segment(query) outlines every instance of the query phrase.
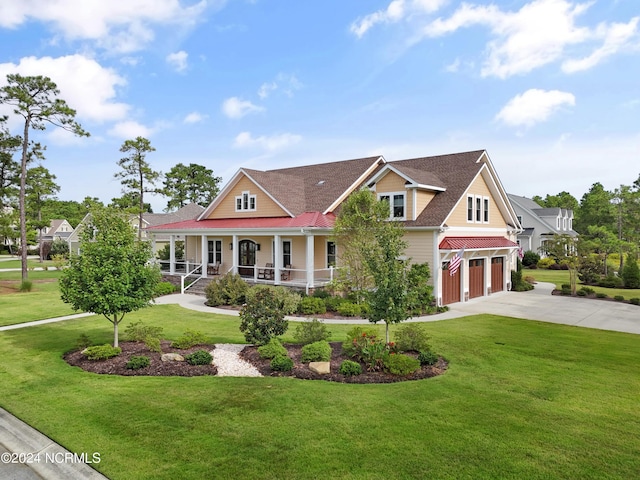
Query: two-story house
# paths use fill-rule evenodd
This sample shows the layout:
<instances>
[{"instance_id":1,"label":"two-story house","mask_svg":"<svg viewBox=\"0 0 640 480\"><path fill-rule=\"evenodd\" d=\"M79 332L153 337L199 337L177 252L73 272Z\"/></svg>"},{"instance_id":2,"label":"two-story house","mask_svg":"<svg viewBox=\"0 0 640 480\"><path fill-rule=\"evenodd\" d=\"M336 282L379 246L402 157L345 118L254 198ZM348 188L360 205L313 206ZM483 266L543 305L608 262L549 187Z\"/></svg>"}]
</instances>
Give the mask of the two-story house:
<instances>
[{"instance_id":1,"label":"two-story house","mask_svg":"<svg viewBox=\"0 0 640 480\"><path fill-rule=\"evenodd\" d=\"M507 195L510 200L517 215L519 222L523 229L518 235L517 242L524 251L533 251L544 257L546 256L544 243L550 239L555 235L568 235L571 237L576 238L578 234L573 229L573 211L570 209L565 209L556 207L552 208L544 208L530 198L509 194Z\"/></svg>"},{"instance_id":2,"label":"two-story house","mask_svg":"<svg viewBox=\"0 0 640 480\"><path fill-rule=\"evenodd\" d=\"M405 255L416 263L429 262L435 295L440 305L462 301L510 288L510 271L515 264L517 249L516 236L519 231L516 215L485 150L388 162L381 156L265 171L241 168L197 219L149 227L148 232L170 236L171 273L175 272L174 264L175 238L184 235L186 255L200 264L200 276L205 277L213 273L237 272L249 281L298 286L308 290L326 285L340 266L340 247L332 237L332 228L341 204L355 189L368 188L390 203L389 218L404 223L408 248ZM463 262L455 275L450 275L446 267L455 254L463 251Z\"/></svg>"}]
</instances>

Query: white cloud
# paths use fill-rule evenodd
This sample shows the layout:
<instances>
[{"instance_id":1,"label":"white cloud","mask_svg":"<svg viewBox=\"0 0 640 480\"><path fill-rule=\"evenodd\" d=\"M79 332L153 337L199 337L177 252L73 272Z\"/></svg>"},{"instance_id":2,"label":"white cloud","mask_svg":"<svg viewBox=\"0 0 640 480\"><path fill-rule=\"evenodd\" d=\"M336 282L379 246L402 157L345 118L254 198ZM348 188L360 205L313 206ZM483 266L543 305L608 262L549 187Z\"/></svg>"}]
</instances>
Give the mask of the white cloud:
<instances>
[{"instance_id":1,"label":"white cloud","mask_svg":"<svg viewBox=\"0 0 640 480\"><path fill-rule=\"evenodd\" d=\"M629 46L632 40L638 40L638 26L640 17L634 17L627 23L614 23L610 25L600 24L596 30L595 36L603 40L602 46L593 51L590 55L581 59L569 59L562 64L562 70L567 73L572 73L592 68L606 58Z\"/></svg>"},{"instance_id":2,"label":"white cloud","mask_svg":"<svg viewBox=\"0 0 640 480\"><path fill-rule=\"evenodd\" d=\"M242 132L236 136L233 146L237 148L243 148L258 147L270 151L282 149L297 143L301 141L302 137L299 135L288 133L277 135L253 137L250 132Z\"/></svg>"},{"instance_id":3,"label":"white cloud","mask_svg":"<svg viewBox=\"0 0 640 480\"><path fill-rule=\"evenodd\" d=\"M201 114L198 112L191 112L185 117L183 121L184 123L189 124L198 123L204 121L207 117L208 119L208 115Z\"/></svg>"},{"instance_id":4,"label":"white cloud","mask_svg":"<svg viewBox=\"0 0 640 480\"><path fill-rule=\"evenodd\" d=\"M547 91L538 89L530 89L520 95L516 96L509 101L496 116L496 119L510 126L522 126L529 127L546 120L554 113L562 107L575 105L575 97L573 94L556 90Z\"/></svg>"},{"instance_id":5,"label":"white cloud","mask_svg":"<svg viewBox=\"0 0 640 480\"><path fill-rule=\"evenodd\" d=\"M129 52L141 49L155 37L152 27L160 25L175 25L186 27L193 25L207 7L207 1L203 0L195 4L183 7L179 0L132 0L107 2L103 0L23 0L16 2L0 2L0 26L8 28L16 28L32 20L40 21L53 26L54 30L68 40L93 40L100 47L119 52Z\"/></svg>"},{"instance_id":6,"label":"white cloud","mask_svg":"<svg viewBox=\"0 0 640 480\"><path fill-rule=\"evenodd\" d=\"M169 54L166 58L167 63L178 72L183 72L187 69L188 63L187 65L188 53L182 50L181 51Z\"/></svg>"},{"instance_id":7,"label":"white cloud","mask_svg":"<svg viewBox=\"0 0 640 480\"><path fill-rule=\"evenodd\" d=\"M4 83L7 74L16 73L26 76L45 75L56 83L60 91L60 98L64 99L70 107L76 110L78 119L99 122L118 120L125 118L131 108L127 104L114 101L117 94L116 88L126 86L126 80L111 69L103 67L93 59L79 54L75 54L57 58L47 57L38 58L34 57L23 57L18 64L8 63L0 64L0 83Z\"/></svg>"},{"instance_id":8,"label":"white cloud","mask_svg":"<svg viewBox=\"0 0 640 480\"><path fill-rule=\"evenodd\" d=\"M445 0L392 0L386 9L376 11L361 18L351 24L350 31L359 38L360 38L369 30L377 24L384 23L395 23L415 13L431 13L436 11L447 2Z\"/></svg>"},{"instance_id":9,"label":"white cloud","mask_svg":"<svg viewBox=\"0 0 640 480\"><path fill-rule=\"evenodd\" d=\"M114 127L109 130L108 134L114 137L125 139L135 138L139 136L149 138L155 130L130 119L129 121L118 122Z\"/></svg>"},{"instance_id":10,"label":"white cloud","mask_svg":"<svg viewBox=\"0 0 640 480\"><path fill-rule=\"evenodd\" d=\"M295 91L300 90L303 86L303 85L294 74L279 73L274 81L263 83L257 92L260 99L264 100L274 92L279 90L289 97L293 97Z\"/></svg>"},{"instance_id":11,"label":"white cloud","mask_svg":"<svg viewBox=\"0 0 640 480\"><path fill-rule=\"evenodd\" d=\"M269 96L271 92L275 91L278 87L277 83L275 82L272 82L268 83L263 83L259 89L258 92L258 96L263 100Z\"/></svg>"},{"instance_id":12,"label":"white cloud","mask_svg":"<svg viewBox=\"0 0 640 480\"><path fill-rule=\"evenodd\" d=\"M250 113L257 113L265 110L263 107L255 105L249 101L243 100L237 97L230 97L224 101L221 108L223 113L228 117L234 119L238 119Z\"/></svg>"}]
</instances>

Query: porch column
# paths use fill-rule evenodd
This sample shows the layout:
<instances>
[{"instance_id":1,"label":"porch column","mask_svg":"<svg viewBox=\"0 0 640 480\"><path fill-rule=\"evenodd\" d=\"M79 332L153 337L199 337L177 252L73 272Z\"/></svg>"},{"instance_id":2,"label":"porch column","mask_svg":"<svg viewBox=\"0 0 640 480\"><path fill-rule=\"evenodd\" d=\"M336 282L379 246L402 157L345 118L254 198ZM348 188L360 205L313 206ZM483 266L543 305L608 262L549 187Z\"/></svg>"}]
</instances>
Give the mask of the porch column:
<instances>
[{"instance_id":1,"label":"porch column","mask_svg":"<svg viewBox=\"0 0 640 480\"><path fill-rule=\"evenodd\" d=\"M281 282L281 274L280 272L282 268L282 244L280 235L275 235L274 238L274 271L274 284L278 286Z\"/></svg>"},{"instance_id":2,"label":"porch column","mask_svg":"<svg viewBox=\"0 0 640 480\"><path fill-rule=\"evenodd\" d=\"M315 237L311 234L307 234L306 251L306 278L307 288L314 286L314 244Z\"/></svg>"},{"instance_id":3,"label":"porch column","mask_svg":"<svg viewBox=\"0 0 640 480\"><path fill-rule=\"evenodd\" d=\"M170 268L169 271L171 275L175 274L175 235L170 235L170 256L169 260L170 264Z\"/></svg>"},{"instance_id":4,"label":"porch column","mask_svg":"<svg viewBox=\"0 0 640 480\"><path fill-rule=\"evenodd\" d=\"M208 252L207 237L204 233L201 237L201 277L206 279L207 274Z\"/></svg>"},{"instance_id":5,"label":"porch column","mask_svg":"<svg viewBox=\"0 0 640 480\"><path fill-rule=\"evenodd\" d=\"M232 237L232 272L236 274L238 273L238 239L237 235L234 234Z\"/></svg>"}]
</instances>

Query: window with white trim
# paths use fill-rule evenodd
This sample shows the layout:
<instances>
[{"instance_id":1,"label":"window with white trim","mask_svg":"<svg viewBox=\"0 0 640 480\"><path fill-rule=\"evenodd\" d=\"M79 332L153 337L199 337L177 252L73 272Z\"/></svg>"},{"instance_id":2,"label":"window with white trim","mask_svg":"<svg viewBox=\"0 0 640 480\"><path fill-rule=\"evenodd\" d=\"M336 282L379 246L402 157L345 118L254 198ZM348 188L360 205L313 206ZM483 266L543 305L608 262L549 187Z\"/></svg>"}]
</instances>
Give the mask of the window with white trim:
<instances>
[{"instance_id":1,"label":"window with white trim","mask_svg":"<svg viewBox=\"0 0 640 480\"><path fill-rule=\"evenodd\" d=\"M475 203L476 207L475 212L475 219L476 223L481 223L482 221L482 198L478 196L478 197L475 198Z\"/></svg>"},{"instance_id":2,"label":"window with white trim","mask_svg":"<svg viewBox=\"0 0 640 480\"><path fill-rule=\"evenodd\" d=\"M222 264L222 240L208 240L208 264Z\"/></svg>"},{"instance_id":3,"label":"window with white trim","mask_svg":"<svg viewBox=\"0 0 640 480\"><path fill-rule=\"evenodd\" d=\"M406 197L404 192L393 193L383 194L378 196L379 201L385 201L389 203L390 211L390 219L405 220L406 204Z\"/></svg>"},{"instance_id":4,"label":"window with white trim","mask_svg":"<svg viewBox=\"0 0 640 480\"><path fill-rule=\"evenodd\" d=\"M239 196L235 196L236 204L236 211L256 211L256 195L251 195L249 191L245 191Z\"/></svg>"},{"instance_id":5,"label":"window with white trim","mask_svg":"<svg viewBox=\"0 0 640 480\"><path fill-rule=\"evenodd\" d=\"M474 210L473 212L474 206L474 199L473 195L469 195L467 198L467 221L469 222L473 222L474 218Z\"/></svg>"},{"instance_id":6,"label":"window with white trim","mask_svg":"<svg viewBox=\"0 0 640 480\"><path fill-rule=\"evenodd\" d=\"M336 243L332 241L327 241L326 245L327 253L326 257L327 259L327 268L336 266L336 260L337 252Z\"/></svg>"},{"instance_id":7,"label":"window with white trim","mask_svg":"<svg viewBox=\"0 0 640 480\"><path fill-rule=\"evenodd\" d=\"M283 260L282 261L282 265L285 267L290 267L292 263L292 244L291 240L283 240L282 243L282 256Z\"/></svg>"},{"instance_id":8,"label":"window with white trim","mask_svg":"<svg viewBox=\"0 0 640 480\"><path fill-rule=\"evenodd\" d=\"M487 197L483 197L483 222L485 223L489 223L489 198Z\"/></svg>"}]
</instances>

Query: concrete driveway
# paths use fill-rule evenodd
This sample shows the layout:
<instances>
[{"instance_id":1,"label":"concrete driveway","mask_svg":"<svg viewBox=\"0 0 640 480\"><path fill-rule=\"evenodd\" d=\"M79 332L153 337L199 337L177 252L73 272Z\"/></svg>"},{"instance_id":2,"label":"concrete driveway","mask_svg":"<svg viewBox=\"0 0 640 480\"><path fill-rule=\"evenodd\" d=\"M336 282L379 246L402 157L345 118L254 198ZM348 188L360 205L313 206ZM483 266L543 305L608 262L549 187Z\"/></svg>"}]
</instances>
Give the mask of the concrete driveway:
<instances>
[{"instance_id":1,"label":"concrete driveway","mask_svg":"<svg viewBox=\"0 0 640 480\"><path fill-rule=\"evenodd\" d=\"M533 320L591 328L631 333L640 334L640 306L613 301L559 296L550 295L555 285L548 283L537 283L534 290L527 292L501 292L490 296L471 300L467 302L451 305L449 311L443 316L457 316L486 313Z\"/></svg>"}]
</instances>

